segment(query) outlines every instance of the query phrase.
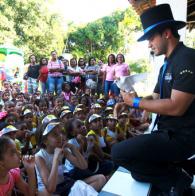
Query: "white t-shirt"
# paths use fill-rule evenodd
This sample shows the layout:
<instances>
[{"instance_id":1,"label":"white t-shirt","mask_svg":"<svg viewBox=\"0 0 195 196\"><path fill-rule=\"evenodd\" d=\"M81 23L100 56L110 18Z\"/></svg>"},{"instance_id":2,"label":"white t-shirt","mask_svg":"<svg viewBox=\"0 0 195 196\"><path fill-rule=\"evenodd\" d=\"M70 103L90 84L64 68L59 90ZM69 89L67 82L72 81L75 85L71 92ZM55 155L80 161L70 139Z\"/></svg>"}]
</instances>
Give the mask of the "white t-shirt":
<instances>
[{"instance_id":1,"label":"white t-shirt","mask_svg":"<svg viewBox=\"0 0 195 196\"><path fill-rule=\"evenodd\" d=\"M66 159L65 161L64 168L64 173L68 173L69 172L73 169L74 169L74 165L71 163L70 162L70 161ZM80 146L81 145L77 142L76 138L73 138L69 140L68 143L72 144L79 148Z\"/></svg>"},{"instance_id":2,"label":"white t-shirt","mask_svg":"<svg viewBox=\"0 0 195 196\"><path fill-rule=\"evenodd\" d=\"M42 149L40 149L36 154L35 156L37 157L41 157L45 162L47 168L50 174L52 167L54 154L49 154L46 150ZM41 175L38 169L35 164L36 173L37 177L38 191L42 192L45 188L45 186L42 179ZM57 184L59 184L63 182L64 181L63 170L62 157L61 155L59 164L58 169L58 173Z\"/></svg>"},{"instance_id":3,"label":"white t-shirt","mask_svg":"<svg viewBox=\"0 0 195 196\"><path fill-rule=\"evenodd\" d=\"M83 72L83 70L78 66L74 67L68 66L67 71L76 72L84 73ZM67 82L71 82L72 80L75 76L67 75L66 76L66 80Z\"/></svg>"}]
</instances>

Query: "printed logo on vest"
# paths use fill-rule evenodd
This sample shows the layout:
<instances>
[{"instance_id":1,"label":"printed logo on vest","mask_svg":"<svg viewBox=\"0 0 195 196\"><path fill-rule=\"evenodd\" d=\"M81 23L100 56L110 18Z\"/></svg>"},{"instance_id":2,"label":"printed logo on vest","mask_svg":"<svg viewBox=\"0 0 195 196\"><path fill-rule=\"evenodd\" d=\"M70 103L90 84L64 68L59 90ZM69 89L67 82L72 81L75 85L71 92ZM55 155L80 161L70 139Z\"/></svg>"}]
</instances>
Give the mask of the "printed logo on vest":
<instances>
[{"instance_id":1,"label":"printed logo on vest","mask_svg":"<svg viewBox=\"0 0 195 196\"><path fill-rule=\"evenodd\" d=\"M166 73L165 78L166 81L169 82L172 80L172 74L170 73Z\"/></svg>"}]
</instances>

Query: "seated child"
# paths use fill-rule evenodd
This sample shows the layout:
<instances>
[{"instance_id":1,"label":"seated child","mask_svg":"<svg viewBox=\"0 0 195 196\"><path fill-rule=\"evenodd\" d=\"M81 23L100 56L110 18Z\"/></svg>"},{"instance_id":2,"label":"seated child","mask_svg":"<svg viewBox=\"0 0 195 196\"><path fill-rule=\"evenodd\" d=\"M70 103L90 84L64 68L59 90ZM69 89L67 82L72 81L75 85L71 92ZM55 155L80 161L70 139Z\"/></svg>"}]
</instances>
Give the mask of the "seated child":
<instances>
[{"instance_id":1,"label":"seated child","mask_svg":"<svg viewBox=\"0 0 195 196\"><path fill-rule=\"evenodd\" d=\"M21 122L17 122L15 125L18 130L16 138L18 139L20 143L21 153L24 154L32 154L32 151L33 147L30 141L31 139L31 133L29 129L28 131L27 124L23 121L19 121Z\"/></svg>"},{"instance_id":2,"label":"seated child","mask_svg":"<svg viewBox=\"0 0 195 196\"><path fill-rule=\"evenodd\" d=\"M84 122L86 118L86 114L82 108L76 107L73 113L74 118L78 119Z\"/></svg>"},{"instance_id":3,"label":"seated child","mask_svg":"<svg viewBox=\"0 0 195 196\"><path fill-rule=\"evenodd\" d=\"M98 114L94 114L90 116L88 120L89 126L90 131L87 134L88 144L87 149L88 147L88 155L90 158L90 154L97 154L98 159L102 160L99 162L98 160L99 168L95 173L101 173L105 175L109 175L112 171L114 166L112 161L110 160L111 158L110 154L106 153L109 151L109 147L107 145L104 137L102 134L102 128L103 128L101 116L99 116Z\"/></svg>"},{"instance_id":4,"label":"seated child","mask_svg":"<svg viewBox=\"0 0 195 196\"><path fill-rule=\"evenodd\" d=\"M121 141L121 138L122 136L120 132L117 132L117 128L116 127L118 122L117 118L116 118L112 115L110 115L106 117L106 124L107 126L103 129L102 134L104 137L111 151L111 149L112 145L118 142L119 141Z\"/></svg>"},{"instance_id":5,"label":"seated child","mask_svg":"<svg viewBox=\"0 0 195 196\"><path fill-rule=\"evenodd\" d=\"M69 102L71 97L74 93L71 91L71 87L69 83L68 82L64 82L62 85L62 94L64 98L65 101L68 102Z\"/></svg>"},{"instance_id":6,"label":"seated child","mask_svg":"<svg viewBox=\"0 0 195 196\"><path fill-rule=\"evenodd\" d=\"M25 195L31 196L35 196L36 194L36 180L35 176L34 167L35 162L34 161L34 157L30 156L24 156L22 160L24 166L26 170L28 177L28 184L24 181L20 174L20 168L19 170L20 162L20 156L16 148L16 146L13 140L7 137L1 135L0 140L0 147L1 145L0 152L0 196L11 196L14 188L15 187L22 193Z\"/></svg>"},{"instance_id":7,"label":"seated child","mask_svg":"<svg viewBox=\"0 0 195 196\"><path fill-rule=\"evenodd\" d=\"M8 114L5 119L5 123L8 125L13 125L19 120L19 116L15 113L12 113L12 112Z\"/></svg>"},{"instance_id":8,"label":"seated child","mask_svg":"<svg viewBox=\"0 0 195 196\"><path fill-rule=\"evenodd\" d=\"M49 196L53 194L68 195L72 186L76 181L63 175L63 166L62 161L64 157L72 163L76 167L82 169L87 169L87 163L78 150L75 146L64 141L64 135L62 131L61 132L60 122L55 120L51 120L46 124L41 126L37 133L38 142L40 149L36 154L35 158L36 162L36 170L38 182L38 195L42 196ZM85 179L85 182L92 186L99 191L102 187L105 182L104 177L101 175L101 180L97 183L94 182L94 179L91 180ZM103 185L99 182L104 182Z\"/></svg>"},{"instance_id":9,"label":"seated child","mask_svg":"<svg viewBox=\"0 0 195 196\"><path fill-rule=\"evenodd\" d=\"M54 102L54 106L53 113L54 115L58 116L61 111L63 106L64 106L64 101L62 97L56 97Z\"/></svg>"},{"instance_id":10,"label":"seated child","mask_svg":"<svg viewBox=\"0 0 195 196\"><path fill-rule=\"evenodd\" d=\"M67 137L69 138L68 143L69 143L77 147L81 154L82 154L83 158L86 157L87 149L87 140L85 136L86 136L86 130L84 125L82 121L79 120L74 118L74 119L69 120L66 127L67 133ZM98 182L101 176L93 174L94 173L87 168L85 169L80 169L74 166L70 161L66 159L64 167L65 169L65 175L69 176L74 179L77 180L84 180L87 178L88 180L93 179Z\"/></svg>"},{"instance_id":11,"label":"seated child","mask_svg":"<svg viewBox=\"0 0 195 196\"><path fill-rule=\"evenodd\" d=\"M8 125L0 131L0 137L2 136L6 136L10 138L14 141L16 145L16 149L20 152L21 151L20 144L19 140L16 139L16 134L18 131L18 129L12 125Z\"/></svg>"},{"instance_id":12,"label":"seated child","mask_svg":"<svg viewBox=\"0 0 195 196\"><path fill-rule=\"evenodd\" d=\"M3 103L4 103L11 100L11 93L8 91L3 91L1 95Z\"/></svg>"},{"instance_id":13,"label":"seated child","mask_svg":"<svg viewBox=\"0 0 195 196\"><path fill-rule=\"evenodd\" d=\"M130 116L129 121L130 119L130 123L135 129L139 134L143 134L144 132L145 131L146 131L150 124L149 113L139 108L139 109L132 108L130 111L130 115L128 116Z\"/></svg>"},{"instance_id":14,"label":"seated child","mask_svg":"<svg viewBox=\"0 0 195 196\"><path fill-rule=\"evenodd\" d=\"M12 101L6 101L4 107L5 110L8 114L12 112L15 113L16 111L15 105L17 105Z\"/></svg>"},{"instance_id":15,"label":"seated child","mask_svg":"<svg viewBox=\"0 0 195 196\"><path fill-rule=\"evenodd\" d=\"M65 126L67 122L67 121L72 118L73 118L73 113L69 110L65 110L61 112L63 113L60 114L60 120Z\"/></svg>"},{"instance_id":16,"label":"seated child","mask_svg":"<svg viewBox=\"0 0 195 196\"><path fill-rule=\"evenodd\" d=\"M128 114L124 112L120 114L119 114L118 118L118 122L116 126L116 129L118 133L120 133L121 138L118 140L121 141L127 138L128 132L130 127L128 121Z\"/></svg>"},{"instance_id":17,"label":"seated child","mask_svg":"<svg viewBox=\"0 0 195 196\"><path fill-rule=\"evenodd\" d=\"M27 109L25 109L23 113L23 115L22 120L26 123L27 127L27 128L30 132L31 134L31 138L30 140L33 147L34 148L36 148L37 142L35 137L35 133L37 128L35 123L33 121L33 112L31 110Z\"/></svg>"}]
</instances>

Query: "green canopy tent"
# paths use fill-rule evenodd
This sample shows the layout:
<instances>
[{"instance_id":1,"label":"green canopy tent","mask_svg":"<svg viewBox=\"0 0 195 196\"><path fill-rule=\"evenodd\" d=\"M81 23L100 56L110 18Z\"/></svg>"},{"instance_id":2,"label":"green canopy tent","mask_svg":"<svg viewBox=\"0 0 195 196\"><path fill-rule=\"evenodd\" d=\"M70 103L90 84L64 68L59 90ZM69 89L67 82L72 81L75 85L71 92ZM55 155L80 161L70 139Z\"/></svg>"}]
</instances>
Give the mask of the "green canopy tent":
<instances>
[{"instance_id":1,"label":"green canopy tent","mask_svg":"<svg viewBox=\"0 0 195 196\"><path fill-rule=\"evenodd\" d=\"M23 51L13 46L1 45L0 46L0 80L7 80L11 81L16 80L20 80L21 76L23 75L24 67L24 60L23 55L24 55Z\"/></svg>"}]
</instances>

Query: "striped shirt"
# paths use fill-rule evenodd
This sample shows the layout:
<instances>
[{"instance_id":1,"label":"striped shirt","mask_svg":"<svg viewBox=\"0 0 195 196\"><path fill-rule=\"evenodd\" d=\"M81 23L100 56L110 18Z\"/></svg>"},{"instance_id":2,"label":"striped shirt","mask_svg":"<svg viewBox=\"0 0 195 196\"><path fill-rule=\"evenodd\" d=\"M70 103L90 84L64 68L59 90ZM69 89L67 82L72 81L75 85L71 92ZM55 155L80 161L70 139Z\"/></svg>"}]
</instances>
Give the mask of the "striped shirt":
<instances>
[{"instance_id":1,"label":"striped shirt","mask_svg":"<svg viewBox=\"0 0 195 196\"><path fill-rule=\"evenodd\" d=\"M49 61L47 66L48 68L48 70L57 69L64 69L64 64L59 60L55 61ZM49 72L49 74L48 75L52 77L59 77L63 76L63 73L59 72Z\"/></svg>"}]
</instances>

